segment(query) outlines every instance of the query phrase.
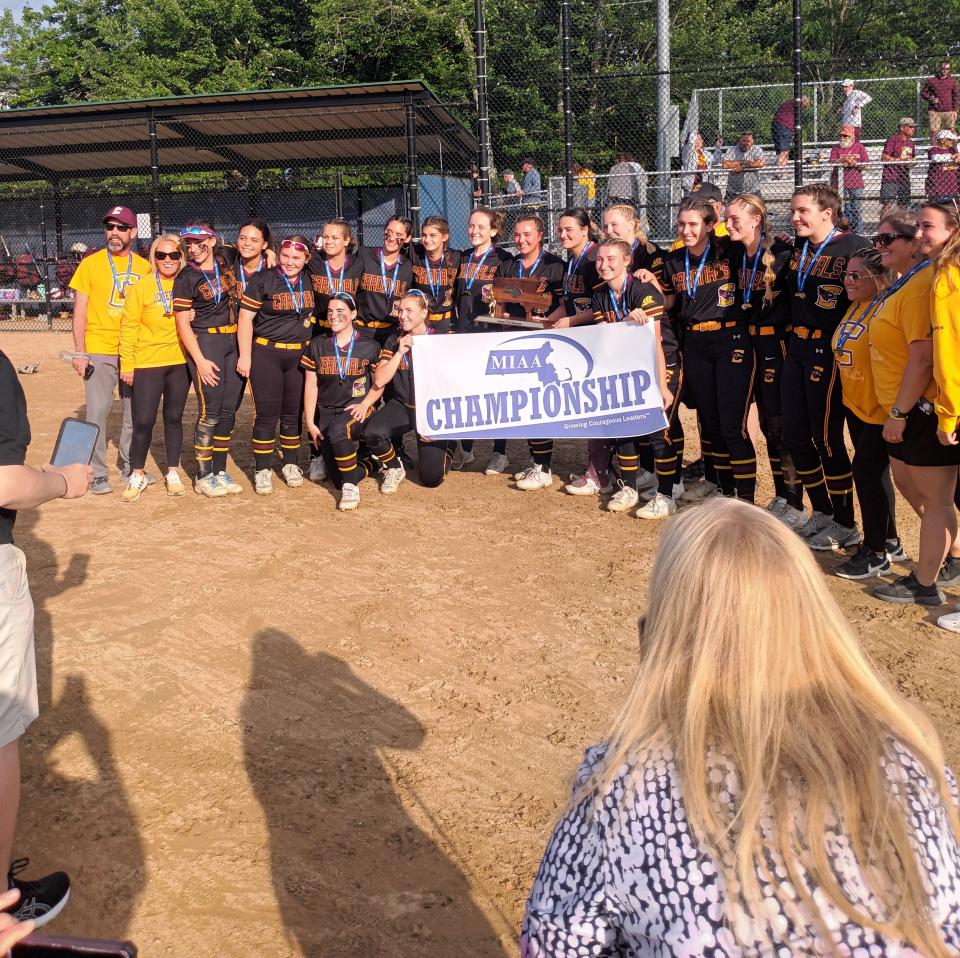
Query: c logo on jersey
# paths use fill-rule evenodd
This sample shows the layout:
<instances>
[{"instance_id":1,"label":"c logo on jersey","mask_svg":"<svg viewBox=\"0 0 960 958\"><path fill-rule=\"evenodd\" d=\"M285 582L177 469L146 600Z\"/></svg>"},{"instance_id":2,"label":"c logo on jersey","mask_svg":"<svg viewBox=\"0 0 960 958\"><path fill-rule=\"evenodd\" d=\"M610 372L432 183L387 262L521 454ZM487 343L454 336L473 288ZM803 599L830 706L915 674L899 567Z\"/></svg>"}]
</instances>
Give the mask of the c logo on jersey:
<instances>
[{"instance_id":1,"label":"c logo on jersey","mask_svg":"<svg viewBox=\"0 0 960 958\"><path fill-rule=\"evenodd\" d=\"M822 379L824 367L820 366L812 366L810 374L809 381L813 383L819 383Z\"/></svg>"},{"instance_id":2,"label":"c logo on jersey","mask_svg":"<svg viewBox=\"0 0 960 958\"><path fill-rule=\"evenodd\" d=\"M352 396L355 398L362 398L366 393L366 383L365 379L356 379L352 385Z\"/></svg>"},{"instance_id":3,"label":"c logo on jersey","mask_svg":"<svg viewBox=\"0 0 960 958\"><path fill-rule=\"evenodd\" d=\"M843 290L843 286L827 284L818 287L817 296L815 305L820 308L827 309L832 309L836 307L840 296Z\"/></svg>"},{"instance_id":4,"label":"c logo on jersey","mask_svg":"<svg viewBox=\"0 0 960 958\"><path fill-rule=\"evenodd\" d=\"M586 310L590 309L591 304L591 300L588 298L574 298L574 304L578 310Z\"/></svg>"},{"instance_id":5,"label":"c logo on jersey","mask_svg":"<svg viewBox=\"0 0 960 958\"><path fill-rule=\"evenodd\" d=\"M734 364L742 364L744 360L745 353L745 349L734 349L731 354L731 362Z\"/></svg>"},{"instance_id":6,"label":"c logo on jersey","mask_svg":"<svg viewBox=\"0 0 960 958\"><path fill-rule=\"evenodd\" d=\"M836 346L834 350L838 366L846 368L853 366L853 355L852 350L846 347L846 343L858 341L866 330L866 326L862 322L859 316L857 319L845 321L839 327L836 336Z\"/></svg>"},{"instance_id":7,"label":"c logo on jersey","mask_svg":"<svg viewBox=\"0 0 960 958\"><path fill-rule=\"evenodd\" d=\"M641 304L641 308L645 309L648 307L656 305L654 297L649 295L645 296Z\"/></svg>"},{"instance_id":8,"label":"c logo on jersey","mask_svg":"<svg viewBox=\"0 0 960 958\"><path fill-rule=\"evenodd\" d=\"M773 368L764 368L763 373L763 378L764 384L774 384L776 377L776 370Z\"/></svg>"},{"instance_id":9,"label":"c logo on jersey","mask_svg":"<svg viewBox=\"0 0 960 958\"><path fill-rule=\"evenodd\" d=\"M725 308L733 306L735 301L735 283L723 283L718 288L718 305Z\"/></svg>"}]
</instances>

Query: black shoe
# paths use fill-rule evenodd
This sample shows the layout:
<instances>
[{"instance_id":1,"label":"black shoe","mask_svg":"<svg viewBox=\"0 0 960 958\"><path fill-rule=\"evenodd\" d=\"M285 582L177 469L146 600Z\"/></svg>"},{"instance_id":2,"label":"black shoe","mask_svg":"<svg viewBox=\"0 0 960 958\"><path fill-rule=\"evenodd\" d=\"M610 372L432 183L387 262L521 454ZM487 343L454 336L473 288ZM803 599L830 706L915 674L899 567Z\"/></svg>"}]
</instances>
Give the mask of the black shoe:
<instances>
[{"instance_id":1,"label":"black shoe","mask_svg":"<svg viewBox=\"0 0 960 958\"><path fill-rule=\"evenodd\" d=\"M6 911L19 921L33 920L37 927L43 926L57 916L63 909L69 900L70 888L69 878L65 872L56 872L34 881L20 880L14 877L29 865L29 859L23 858L12 862L8 878L10 887L18 889L20 893L20 899Z\"/></svg>"},{"instance_id":2,"label":"black shoe","mask_svg":"<svg viewBox=\"0 0 960 958\"><path fill-rule=\"evenodd\" d=\"M902 576L889 583L877 587L872 594L883 600L900 604L918 604L930 606L942 605L946 601L944 595L937 586L922 586L913 573L908 575Z\"/></svg>"},{"instance_id":3,"label":"black shoe","mask_svg":"<svg viewBox=\"0 0 960 958\"><path fill-rule=\"evenodd\" d=\"M886 540L885 547L888 559L892 562L902 562L906 561L907 557L902 545L901 540L898 538Z\"/></svg>"},{"instance_id":4,"label":"black shoe","mask_svg":"<svg viewBox=\"0 0 960 958\"><path fill-rule=\"evenodd\" d=\"M937 576L936 585L941 588L950 587L960 582L960 558L953 557L948 555L945 560Z\"/></svg>"},{"instance_id":5,"label":"black shoe","mask_svg":"<svg viewBox=\"0 0 960 958\"><path fill-rule=\"evenodd\" d=\"M704 460L701 458L683 466L681 470L681 477L684 482L693 482L704 477Z\"/></svg>"},{"instance_id":6,"label":"black shoe","mask_svg":"<svg viewBox=\"0 0 960 958\"><path fill-rule=\"evenodd\" d=\"M865 544L861 544L856 553L849 559L834 570L834 574L845 579L860 580L883 575L890 571L891 567L889 558L886 553L877 553L870 550Z\"/></svg>"}]
</instances>

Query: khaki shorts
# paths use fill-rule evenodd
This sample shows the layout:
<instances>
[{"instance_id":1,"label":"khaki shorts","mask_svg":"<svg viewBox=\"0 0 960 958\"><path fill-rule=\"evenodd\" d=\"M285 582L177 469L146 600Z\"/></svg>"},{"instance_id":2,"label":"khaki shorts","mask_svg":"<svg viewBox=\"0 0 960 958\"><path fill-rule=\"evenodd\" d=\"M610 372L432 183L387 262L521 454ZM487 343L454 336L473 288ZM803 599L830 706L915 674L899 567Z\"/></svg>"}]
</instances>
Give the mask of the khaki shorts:
<instances>
[{"instance_id":1,"label":"khaki shorts","mask_svg":"<svg viewBox=\"0 0 960 958\"><path fill-rule=\"evenodd\" d=\"M37 688L34 640L34 608L28 585L24 553L10 544L0 545L0 747L16 741L39 714Z\"/></svg>"}]
</instances>

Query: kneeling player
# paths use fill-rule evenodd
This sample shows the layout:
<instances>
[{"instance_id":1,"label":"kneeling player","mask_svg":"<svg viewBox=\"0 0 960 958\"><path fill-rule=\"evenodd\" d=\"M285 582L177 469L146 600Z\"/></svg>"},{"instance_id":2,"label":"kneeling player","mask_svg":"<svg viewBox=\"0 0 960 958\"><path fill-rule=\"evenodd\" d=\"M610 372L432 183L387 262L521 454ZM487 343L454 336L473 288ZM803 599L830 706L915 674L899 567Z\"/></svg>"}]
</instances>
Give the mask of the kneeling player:
<instances>
[{"instance_id":1,"label":"kneeling player","mask_svg":"<svg viewBox=\"0 0 960 958\"><path fill-rule=\"evenodd\" d=\"M373 373L373 384L379 391L389 387L389 397L385 405L371 417L364 430L364 442L385 470L381 493L393 494L407 474L394 446L394 438L401 442L403 434L416 428L414 380L412 357L413 337L434 332L428 325L429 310L426 296L419 290L413 290L400 300L398 316L400 332L392 334L387 340L380 354L380 360ZM432 488L439 486L447 473L455 444L448 441L431 441L417 434L420 478L423 485Z\"/></svg>"}]
</instances>

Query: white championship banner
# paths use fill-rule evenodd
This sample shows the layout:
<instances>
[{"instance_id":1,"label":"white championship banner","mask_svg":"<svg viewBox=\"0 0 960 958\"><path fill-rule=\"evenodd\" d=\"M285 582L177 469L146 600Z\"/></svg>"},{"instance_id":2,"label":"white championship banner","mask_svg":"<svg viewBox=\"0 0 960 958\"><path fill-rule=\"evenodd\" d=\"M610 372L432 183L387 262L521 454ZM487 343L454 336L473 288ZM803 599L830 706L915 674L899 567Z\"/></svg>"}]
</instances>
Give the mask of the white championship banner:
<instances>
[{"instance_id":1,"label":"white championship banner","mask_svg":"<svg viewBox=\"0 0 960 958\"><path fill-rule=\"evenodd\" d=\"M536 439L585 438L630 438L660 431L667 425L656 373L655 327L651 324L605 323L576 329L413 336L413 363L415 379L417 430L424 437L434 439L515 438Z\"/></svg>"}]
</instances>

